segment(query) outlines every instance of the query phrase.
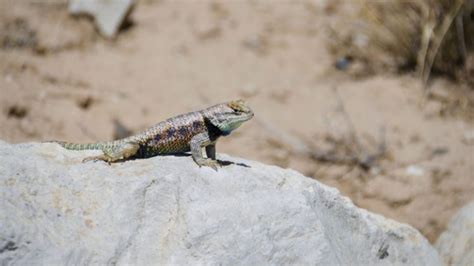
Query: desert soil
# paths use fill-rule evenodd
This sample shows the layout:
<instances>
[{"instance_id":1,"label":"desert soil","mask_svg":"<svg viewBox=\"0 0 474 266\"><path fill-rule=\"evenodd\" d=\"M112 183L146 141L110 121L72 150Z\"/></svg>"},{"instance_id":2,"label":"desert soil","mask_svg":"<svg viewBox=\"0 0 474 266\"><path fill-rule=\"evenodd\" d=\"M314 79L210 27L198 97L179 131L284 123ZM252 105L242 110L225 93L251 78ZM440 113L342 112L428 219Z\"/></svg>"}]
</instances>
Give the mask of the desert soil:
<instances>
[{"instance_id":1,"label":"desert soil","mask_svg":"<svg viewBox=\"0 0 474 266\"><path fill-rule=\"evenodd\" d=\"M431 87L437 97L427 98L415 74L379 74L357 79L334 68L335 59L328 53L327 42L331 37L325 29L329 20L342 16L341 12L322 1L277 2L240 0L223 3L215 1L139 1L131 16L132 23L122 30L114 42L97 36L89 18L73 18L67 14L67 4L63 1L0 0L0 139L15 143L56 139L83 142L106 140L141 130L171 116L232 99L245 98L256 113L255 118L218 143L218 152L294 169L321 182L336 187L359 206L416 227L431 241L435 241L451 217L461 206L474 199L474 123L460 115L451 115L444 100L459 86L442 78L436 78ZM340 164L317 161L300 152L299 142L312 150L321 152L333 147L347 153L347 147L356 144L350 137L355 135L360 145L358 152L364 154L377 149L383 137L387 152L368 169L352 164Z\"/></svg>"}]
</instances>

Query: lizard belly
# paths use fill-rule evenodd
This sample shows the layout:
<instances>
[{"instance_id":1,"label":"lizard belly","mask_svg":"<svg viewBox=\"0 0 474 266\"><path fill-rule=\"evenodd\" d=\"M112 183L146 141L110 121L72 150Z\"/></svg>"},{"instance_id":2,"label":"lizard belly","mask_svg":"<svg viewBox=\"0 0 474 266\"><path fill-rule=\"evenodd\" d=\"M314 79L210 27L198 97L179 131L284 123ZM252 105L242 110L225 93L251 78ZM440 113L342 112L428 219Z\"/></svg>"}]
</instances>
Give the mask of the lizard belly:
<instances>
[{"instance_id":1,"label":"lizard belly","mask_svg":"<svg viewBox=\"0 0 474 266\"><path fill-rule=\"evenodd\" d=\"M143 157L147 157L159 155L171 154L182 153L190 151L190 147L187 141L181 140L177 141L177 140L166 139L161 141L150 141L140 146L138 153Z\"/></svg>"}]
</instances>

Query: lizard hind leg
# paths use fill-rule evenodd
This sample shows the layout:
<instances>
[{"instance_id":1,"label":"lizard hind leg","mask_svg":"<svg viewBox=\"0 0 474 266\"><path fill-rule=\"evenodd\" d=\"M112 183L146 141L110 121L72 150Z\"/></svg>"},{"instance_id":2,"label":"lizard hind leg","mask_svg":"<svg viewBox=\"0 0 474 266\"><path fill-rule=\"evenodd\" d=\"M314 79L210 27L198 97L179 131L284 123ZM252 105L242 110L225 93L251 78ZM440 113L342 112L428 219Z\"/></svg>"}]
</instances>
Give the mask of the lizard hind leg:
<instances>
[{"instance_id":1,"label":"lizard hind leg","mask_svg":"<svg viewBox=\"0 0 474 266\"><path fill-rule=\"evenodd\" d=\"M125 142L106 148L102 149L103 154L98 156L88 157L83 160L83 162L93 161L97 161L99 160L104 161L110 163L129 158L130 157L134 155L135 155L139 148L139 144L131 142Z\"/></svg>"}]
</instances>

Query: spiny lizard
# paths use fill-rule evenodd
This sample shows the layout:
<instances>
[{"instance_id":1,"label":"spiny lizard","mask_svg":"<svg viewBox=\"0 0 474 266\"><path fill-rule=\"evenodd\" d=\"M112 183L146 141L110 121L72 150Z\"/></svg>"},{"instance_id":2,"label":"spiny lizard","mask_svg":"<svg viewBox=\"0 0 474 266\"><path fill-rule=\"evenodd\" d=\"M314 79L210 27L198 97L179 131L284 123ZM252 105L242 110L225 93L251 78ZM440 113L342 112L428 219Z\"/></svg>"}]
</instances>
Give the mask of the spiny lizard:
<instances>
[{"instance_id":1,"label":"spiny lizard","mask_svg":"<svg viewBox=\"0 0 474 266\"><path fill-rule=\"evenodd\" d=\"M217 170L219 164L216 160L216 143L219 137L228 135L246 121L250 120L254 115L253 111L242 100L238 100L215 105L205 109L184 114L165 120L138 134L126 138L113 141L92 143L88 144L81 144L58 141L53 141L70 150L100 150L104 153L98 156L88 157L83 161L98 160L102 160L109 163L131 158L144 158L159 155L185 153L190 151L193 159L198 166L207 166ZM206 151L207 158L203 157L203 147Z\"/></svg>"}]
</instances>

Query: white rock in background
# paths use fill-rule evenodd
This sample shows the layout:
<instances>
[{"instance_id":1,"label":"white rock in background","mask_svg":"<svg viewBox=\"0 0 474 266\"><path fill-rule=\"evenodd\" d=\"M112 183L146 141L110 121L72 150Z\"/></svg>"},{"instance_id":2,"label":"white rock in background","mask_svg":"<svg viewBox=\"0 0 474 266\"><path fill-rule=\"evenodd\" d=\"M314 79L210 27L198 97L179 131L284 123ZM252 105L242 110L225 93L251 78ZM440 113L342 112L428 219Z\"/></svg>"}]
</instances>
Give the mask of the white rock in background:
<instances>
[{"instance_id":1,"label":"white rock in background","mask_svg":"<svg viewBox=\"0 0 474 266\"><path fill-rule=\"evenodd\" d=\"M91 15L95 20L97 27L101 34L108 38L113 38L127 16L131 11L134 4L134 0L70 0L68 9L70 13L74 15L85 14Z\"/></svg>"},{"instance_id":2,"label":"white rock in background","mask_svg":"<svg viewBox=\"0 0 474 266\"><path fill-rule=\"evenodd\" d=\"M146 265L164 264L173 265L198 265L202 264L221 265L323 265L441 265L436 251L418 231L407 225L398 223L354 206L350 200L341 196L337 190L321 184L294 171L222 155L221 159L234 162L216 172L209 168L196 166L190 157L163 156L108 165L101 162L81 163L82 158L96 153L67 151L54 144L23 144L13 145L0 142L0 264L35 265L78 265L91 264Z\"/></svg>"},{"instance_id":3,"label":"white rock in background","mask_svg":"<svg viewBox=\"0 0 474 266\"><path fill-rule=\"evenodd\" d=\"M462 208L451 220L446 231L442 233L437 242L436 247L446 265L474 265L474 202L471 203Z\"/></svg>"},{"instance_id":4,"label":"white rock in background","mask_svg":"<svg viewBox=\"0 0 474 266\"><path fill-rule=\"evenodd\" d=\"M406 168L406 173L407 175L420 177L424 175L425 173L424 169L422 167L415 165L411 165Z\"/></svg>"},{"instance_id":5,"label":"white rock in background","mask_svg":"<svg viewBox=\"0 0 474 266\"><path fill-rule=\"evenodd\" d=\"M471 131L465 131L463 135L462 141L466 144L469 145L473 145L474 143L474 130L469 130Z\"/></svg>"}]
</instances>

